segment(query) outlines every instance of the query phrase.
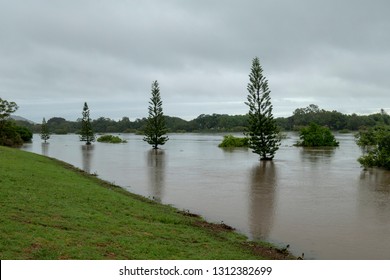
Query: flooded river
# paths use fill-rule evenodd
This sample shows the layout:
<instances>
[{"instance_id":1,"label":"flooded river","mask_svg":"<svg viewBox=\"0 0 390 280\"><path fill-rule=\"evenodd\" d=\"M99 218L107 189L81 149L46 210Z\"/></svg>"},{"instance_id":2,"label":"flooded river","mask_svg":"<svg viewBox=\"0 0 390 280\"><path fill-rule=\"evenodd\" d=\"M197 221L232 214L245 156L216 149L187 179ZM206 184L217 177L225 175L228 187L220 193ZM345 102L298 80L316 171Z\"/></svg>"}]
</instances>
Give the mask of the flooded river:
<instances>
[{"instance_id":1,"label":"flooded river","mask_svg":"<svg viewBox=\"0 0 390 280\"><path fill-rule=\"evenodd\" d=\"M79 142L77 135L51 135L50 144L42 144L39 135L34 135L33 144L26 144L22 149L63 160L133 192L173 206L199 214L211 222L223 222L232 226L253 240L266 240L282 246L289 244L292 252L297 255L305 254L307 259L390 259L390 172L377 169L364 171L356 160L361 153L355 142L352 134L337 134L336 138L340 143L340 147L332 149L308 149L291 146L297 141L297 135L290 133L288 139L283 140L273 162L259 162L257 155L246 149L225 150L217 147L224 136L209 134L171 134L169 140L158 153L153 152L149 145L142 141L142 136L131 134L121 134L129 143L121 144L96 143L88 147Z\"/></svg>"}]
</instances>

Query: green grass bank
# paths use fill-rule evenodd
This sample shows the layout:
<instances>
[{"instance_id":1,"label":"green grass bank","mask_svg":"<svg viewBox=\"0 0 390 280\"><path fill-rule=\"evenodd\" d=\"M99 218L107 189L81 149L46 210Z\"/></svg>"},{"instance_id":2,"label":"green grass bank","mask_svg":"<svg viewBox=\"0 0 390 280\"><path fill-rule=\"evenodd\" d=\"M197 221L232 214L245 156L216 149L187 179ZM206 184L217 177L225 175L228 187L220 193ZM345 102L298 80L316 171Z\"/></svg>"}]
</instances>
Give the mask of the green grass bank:
<instances>
[{"instance_id":1,"label":"green grass bank","mask_svg":"<svg viewBox=\"0 0 390 280\"><path fill-rule=\"evenodd\" d=\"M285 251L274 248L267 244L249 242L245 237L231 230L228 226L208 223L199 217L130 193L60 161L31 153L0 146L0 259L153 259L282 259L291 257Z\"/></svg>"}]
</instances>

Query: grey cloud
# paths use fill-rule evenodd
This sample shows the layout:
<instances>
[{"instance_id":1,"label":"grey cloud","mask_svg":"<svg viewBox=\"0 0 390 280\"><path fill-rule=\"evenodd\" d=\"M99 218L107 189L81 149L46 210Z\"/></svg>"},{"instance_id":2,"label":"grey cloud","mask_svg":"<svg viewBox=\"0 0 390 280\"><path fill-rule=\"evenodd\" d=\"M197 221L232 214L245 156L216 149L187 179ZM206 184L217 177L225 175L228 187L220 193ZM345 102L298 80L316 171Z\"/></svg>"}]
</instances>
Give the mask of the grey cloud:
<instances>
[{"instance_id":1,"label":"grey cloud","mask_svg":"<svg viewBox=\"0 0 390 280\"><path fill-rule=\"evenodd\" d=\"M74 119L78 117L83 102L88 101L96 114L116 118L126 115L133 118L146 116L151 82L157 79L160 84L166 114L189 118L205 113L218 113L245 114L246 87L252 57L259 56L270 85L275 116L290 115L295 108L307 106L310 99L322 108L361 113L377 111L388 102L389 80L386 75L390 66L389 35L390 20L387 14L390 4L386 1L311 1L307 0L287 1L278 0L202 1L17 1L0 1L0 96L15 101L20 105L19 113L40 121L43 111L50 115L62 115Z\"/></svg>"}]
</instances>

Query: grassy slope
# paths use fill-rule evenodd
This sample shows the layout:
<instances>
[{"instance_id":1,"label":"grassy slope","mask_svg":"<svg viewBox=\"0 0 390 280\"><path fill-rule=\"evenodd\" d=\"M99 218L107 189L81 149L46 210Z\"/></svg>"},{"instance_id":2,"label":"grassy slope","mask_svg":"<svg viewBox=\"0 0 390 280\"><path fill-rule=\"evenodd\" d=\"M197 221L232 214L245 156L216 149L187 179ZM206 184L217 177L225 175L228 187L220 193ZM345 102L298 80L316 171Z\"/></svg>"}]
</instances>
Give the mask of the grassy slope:
<instances>
[{"instance_id":1,"label":"grassy slope","mask_svg":"<svg viewBox=\"0 0 390 280\"><path fill-rule=\"evenodd\" d=\"M220 225L210 225L199 218L184 215L173 208L159 204L129 193L116 186L111 185L59 161L19 150L0 147L0 259L235 259L284 258L284 254L278 254L274 250L250 243L242 236L225 229Z\"/></svg>"}]
</instances>

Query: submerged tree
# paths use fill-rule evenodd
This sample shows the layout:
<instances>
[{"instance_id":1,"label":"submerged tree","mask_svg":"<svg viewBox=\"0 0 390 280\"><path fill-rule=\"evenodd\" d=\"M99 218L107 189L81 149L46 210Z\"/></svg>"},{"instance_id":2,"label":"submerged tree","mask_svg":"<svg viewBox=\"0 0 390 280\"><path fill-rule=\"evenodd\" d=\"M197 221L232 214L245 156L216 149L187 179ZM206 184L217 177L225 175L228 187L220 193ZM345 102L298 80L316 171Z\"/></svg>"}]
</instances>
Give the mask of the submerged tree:
<instances>
[{"instance_id":1,"label":"submerged tree","mask_svg":"<svg viewBox=\"0 0 390 280\"><path fill-rule=\"evenodd\" d=\"M247 99L248 101L244 103L249 106L249 121L246 135L249 139L249 147L256 153L260 155L260 160L272 160L280 145L279 130L273 117L272 111L272 107L270 99L270 91L268 87L268 82L263 75L263 70L257 57L252 60L251 72L249 76L250 81L247 86L248 94Z\"/></svg>"},{"instance_id":2,"label":"submerged tree","mask_svg":"<svg viewBox=\"0 0 390 280\"><path fill-rule=\"evenodd\" d=\"M390 170L390 126L384 125L379 125L374 127L367 130L362 130L355 136L357 144L362 148L363 154L360 158L358 158L359 163L365 167L377 167L384 168Z\"/></svg>"},{"instance_id":3,"label":"submerged tree","mask_svg":"<svg viewBox=\"0 0 390 280\"><path fill-rule=\"evenodd\" d=\"M89 114L89 109L87 104L85 101L82 114L81 127L80 137L80 141L85 141L87 146L91 144L91 142L95 141L95 137L94 133L92 129L91 120Z\"/></svg>"},{"instance_id":4,"label":"submerged tree","mask_svg":"<svg viewBox=\"0 0 390 280\"><path fill-rule=\"evenodd\" d=\"M143 140L147 142L153 146L153 149L158 149L158 145L163 145L170 139L166 136L167 130L165 122L165 118L163 114L162 105L160 94L159 85L157 81L153 81L151 92L152 96L149 102L149 115L147 121L146 127L144 131L145 136Z\"/></svg>"},{"instance_id":5,"label":"submerged tree","mask_svg":"<svg viewBox=\"0 0 390 280\"><path fill-rule=\"evenodd\" d=\"M41 133L40 135L42 140L44 140L45 144L50 137L50 135L47 123L45 119L46 118L43 118L41 126Z\"/></svg>"},{"instance_id":6,"label":"submerged tree","mask_svg":"<svg viewBox=\"0 0 390 280\"><path fill-rule=\"evenodd\" d=\"M339 145L331 131L328 127L322 126L315 123L311 123L310 125L301 129L299 138L300 138L296 145L306 147L334 147Z\"/></svg>"}]
</instances>

